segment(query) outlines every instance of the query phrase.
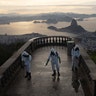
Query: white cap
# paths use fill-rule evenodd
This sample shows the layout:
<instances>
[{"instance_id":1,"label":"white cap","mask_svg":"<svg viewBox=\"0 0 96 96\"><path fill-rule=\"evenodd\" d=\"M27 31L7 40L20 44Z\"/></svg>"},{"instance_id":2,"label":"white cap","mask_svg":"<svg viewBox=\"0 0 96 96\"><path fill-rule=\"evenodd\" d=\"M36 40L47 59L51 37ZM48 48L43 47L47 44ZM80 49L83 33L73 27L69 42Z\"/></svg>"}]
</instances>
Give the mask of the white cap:
<instances>
[{"instance_id":1,"label":"white cap","mask_svg":"<svg viewBox=\"0 0 96 96\"><path fill-rule=\"evenodd\" d=\"M54 49L55 48L51 48L51 52L57 53L56 52Z\"/></svg>"},{"instance_id":2,"label":"white cap","mask_svg":"<svg viewBox=\"0 0 96 96\"><path fill-rule=\"evenodd\" d=\"M24 55L30 55L25 51L21 54Z\"/></svg>"},{"instance_id":3,"label":"white cap","mask_svg":"<svg viewBox=\"0 0 96 96\"><path fill-rule=\"evenodd\" d=\"M75 49L80 47L76 44L74 48Z\"/></svg>"}]
</instances>

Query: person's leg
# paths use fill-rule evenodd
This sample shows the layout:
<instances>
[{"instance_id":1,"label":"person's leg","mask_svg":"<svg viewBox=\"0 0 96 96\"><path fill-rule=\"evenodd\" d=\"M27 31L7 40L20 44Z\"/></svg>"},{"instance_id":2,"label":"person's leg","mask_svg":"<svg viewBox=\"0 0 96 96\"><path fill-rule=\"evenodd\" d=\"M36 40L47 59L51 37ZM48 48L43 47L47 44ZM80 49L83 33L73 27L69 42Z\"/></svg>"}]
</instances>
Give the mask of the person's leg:
<instances>
[{"instance_id":1,"label":"person's leg","mask_svg":"<svg viewBox=\"0 0 96 96\"><path fill-rule=\"evenodd\" d=\"M50 64L52 65L52 69L53 73L52 76L56 76L55 64Z\"/></svg>"},{"instance_id":2,"label":"person's leg","mask_svg":"<svg viewBox=\"0 0 96 96\"><path fill-rule=\"evenodd\" d=\"M56 67L57 71L59 77L60 75L60 73L59 64L56 64Z\"/></svg>"},{"instance_id":3,"label":"person's leg","mask_svg":"<svg viewBox=\"0 0 96 96\"><path fill-rule=\"evenodd\" d=\"M26 71L25 79L26 78L28 77L28 72Z\"/></svg>"},{"instance_id":4,"label":"person's leg","mask_svg":"<svg viewBox=\"0 0 96 96\"><path fill-rule=\"evenodd\" d=\"M28 80L32 79L31 78L31 72L29 72L28 75Z\"/></svg>"},{"instance_id":5,"label":"person's leg","mask_svg":"<svg viewBox=\"0 0 96 96\"><path fill-rule=\"evenodd\" d=\"M31 78L31 70L30 66L31 68L30 64L28 65L27 66L27 70L28 74L27 79L30 80Z\"/></svg>"},{"instance_id":6,"label":"person's leg","mask_svg":"<svg viewBox=\"0 0 96 96\"><path fill-rule=\"evenodd\" d=\"M27 65L25 65L25 69L26 73L25 74L25 78L29 77L28 76L28 72L27 68L28 70Z\"/></svg>"}]
</instances>

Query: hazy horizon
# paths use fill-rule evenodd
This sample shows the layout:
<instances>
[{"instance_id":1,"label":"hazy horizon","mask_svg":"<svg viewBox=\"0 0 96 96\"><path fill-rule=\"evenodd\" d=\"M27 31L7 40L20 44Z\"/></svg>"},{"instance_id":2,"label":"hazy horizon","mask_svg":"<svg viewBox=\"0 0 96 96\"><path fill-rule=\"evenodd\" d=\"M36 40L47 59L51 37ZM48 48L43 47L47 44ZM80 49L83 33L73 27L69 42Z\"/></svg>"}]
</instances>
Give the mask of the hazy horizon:
<instances>
[{"instance_id":1,"label":"hazy horizon","mask_svg":"<svg viewBox=\"0 0 96 96\"><path fill-rule=\"evenodd\" d=\"M96 0L78 0L80 1L74 0L34 0L36 1L32 0L0 0L0 5L3 6L9 5L13 5L16 6L14 5L22 6L26 5L25 6L40 5L70 5L68 4L75 5L96 5Z\"/></svg>"},{"instance_id":2,"label":"hazy horizon","mask_svg":"<svg viewBox=\"0 0 96 96\"><path fill-rule=\"evenodd\" d=\"M96 14L96 6L94 5L95 6L92 5L88 6L90 5L85 5L87 6L83 5L78 5L80 6L76 5L72 6L74 5L69 6L71 5L53 5L55 6L49 5L42 5L44 6L40 5L38 6L0 6L0 14L38 14L43 13L58 12L71 13L86 14Z\"/></svg>"},{"instance_id":3,"label":"hazy horizon","mask_svg":"<svg viewBox=\"0 0 96 96\"><path fill-rule=\"evenodd\" d=\"M0 14L1 14L5 14L6 17L6 14L10 14L7 16L11 17L10 16L12 17L12 14L23 15L23 14L28 15L39 14L44 13L57 12L70 13L85 14L96 14L96 8L95 4L93 7L93 5L89 6L90 5L85 6L81 5L83 6L76 6L78 5L73 6L63 5L65 6L59 5L55 6L57 5L51 6L53 5L48 6L44 5L45 6L38 5L40 6L25 6L27 7L23 6L0 6ZM24 22L20 21L22 22L16 22L12 23L5 25L7 24L3 25L1 23L0 28L0 34L12 34L10 35L14 34L12 35L17 34L25 34L34 32L48 34L54 34L54 31L53 33L51 29L51 31L46 28L50 25L46 24L42 23L44 24L39 23L41 24L36 24L32 22L27 22L29 21ZM96 19L92 19L88 20L84 20L78 23L87 30L89 31L93 31L92 32L96 30ZM58 27L65 27L69 25L69 21L68 23L66 22L61 22L54 25L54 26L56 25ZM56 31L55 34L57 34ZM4 15L0 15L2 16ZM1 18L2 21L2 17ZM63 32L62 34L64 34Z\"/></svg>"}]
</instances>

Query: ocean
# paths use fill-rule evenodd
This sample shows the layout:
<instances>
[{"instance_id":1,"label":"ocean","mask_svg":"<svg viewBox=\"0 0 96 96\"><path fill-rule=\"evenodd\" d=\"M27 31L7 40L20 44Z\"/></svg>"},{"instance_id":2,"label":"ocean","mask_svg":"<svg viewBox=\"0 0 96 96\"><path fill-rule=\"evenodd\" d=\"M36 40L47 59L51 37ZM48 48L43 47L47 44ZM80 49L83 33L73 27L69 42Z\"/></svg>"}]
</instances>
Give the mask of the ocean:
<instances>
[{"instance_id":1,"label":"ocean","mask_svg":"<svg viewBox=\"0 0 96 96\"><path fill-rule=\"evenodd\" d=\"M3 15L9 14L9 15L11 14L22 15L26 14L27 15L47 13L54 12L58 12L71 13L86 14L96 14L96 6L40 6L42 7L38 6L27 6L23 7L19 6L20 7L14 6L16 7L10 6L12 7L6 6L7 7L1 6L0 7L0 14L5 14ZM17 35L27 34L34 33L38 33L46 35L65 35L69 36L70 34L71 36L74 35L67 32L58 32L51 30L50 30L46 27L51 26L55 26L60 28L61 27L65 27L69 26L71 22L58 22L57 24L53 24L39 23L33 23L33 21L28 21L24 22L15 22L8 24L1 24L0 27L0 34ZM91 32L92 32L96 31L96 18L86 18L82 21L78 21L77 23L87 30Z\"/></svg>"}]
</instances>

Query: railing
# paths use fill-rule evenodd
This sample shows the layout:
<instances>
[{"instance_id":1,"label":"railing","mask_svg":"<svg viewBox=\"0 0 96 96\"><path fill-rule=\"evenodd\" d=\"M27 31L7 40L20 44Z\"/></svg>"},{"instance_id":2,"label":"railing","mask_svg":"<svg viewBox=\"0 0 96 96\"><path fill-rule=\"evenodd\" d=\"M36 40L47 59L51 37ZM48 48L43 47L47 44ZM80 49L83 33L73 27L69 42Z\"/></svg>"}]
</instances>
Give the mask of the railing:
<instances>
[{"instance_id":1,"label":"railing","mask_svg":"<svg viewBox=\"0 0 96 96\"><path fill-rule=\"evenodd\" d=\"M0 96L2 95L8 86L15 77L20 69L21 69L21 62L22 64L21 59L21 53L25 50L26 50L32 53L34 51L38 48L44 46L56 45L61 46L65 46L67 45L67 41L71 40L71 38L62 36L50 36L48 37L44 37L38 38L40 37L32 39L31 39L26 43L12 56L0 67Z\"/></svg>"},{"instance_id":2,"label":"railing","mask_svg":"<svg viewBox=\"0 0 96 96\"><path fill-rule=\"evenodd\" d=\"M26 50L32 53L34 51L38 48L40 47L47 46L51 46L49 45L55 46L53 45L62 46L67 46L67 41L70 41L71 39L72 38L61 36L49 36L47 37L43 37L31 39L22 46L18 51L3 64L0 68L0 96L2 95L8 86L15 77L20 69L21 69L21 53L25 50ZM80 75L81 79L80 77L81 84L85 94L85 96L96 96L96 66L85 51L81 46L80 48L81 58L80 71Z\"/></svg>"},{"instance_id":3,"label":"railing","mask_svg":"<svg viewBox=\"0 0 96 96\"><path fill-rule=\"evenodd\" d=\"M81 46L80 48L81 58L80 63L81 61L80 65L80 69L81 79L80 79L83 90L84 90L85 96L96 96L96 64L91 60L89 56Z\"/></svg>"}]
</instances>

